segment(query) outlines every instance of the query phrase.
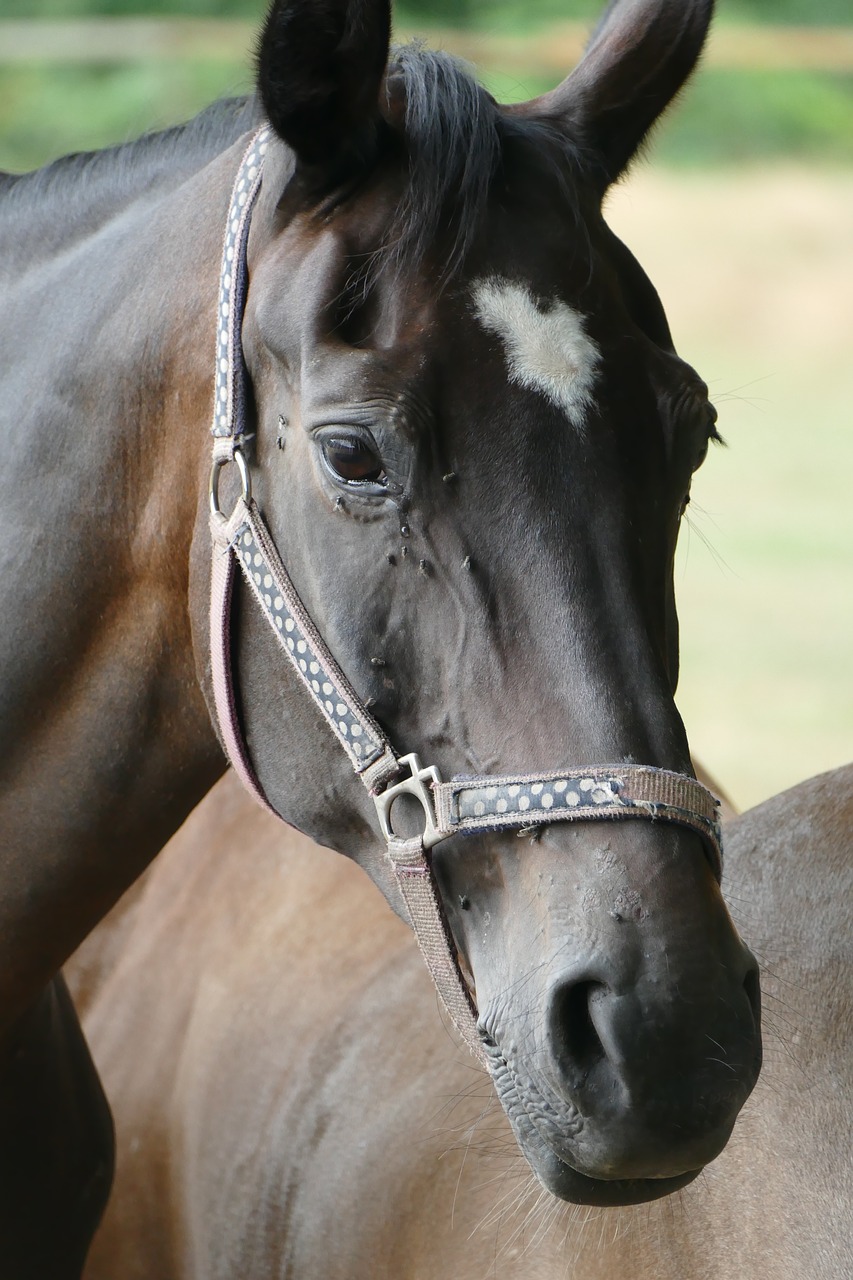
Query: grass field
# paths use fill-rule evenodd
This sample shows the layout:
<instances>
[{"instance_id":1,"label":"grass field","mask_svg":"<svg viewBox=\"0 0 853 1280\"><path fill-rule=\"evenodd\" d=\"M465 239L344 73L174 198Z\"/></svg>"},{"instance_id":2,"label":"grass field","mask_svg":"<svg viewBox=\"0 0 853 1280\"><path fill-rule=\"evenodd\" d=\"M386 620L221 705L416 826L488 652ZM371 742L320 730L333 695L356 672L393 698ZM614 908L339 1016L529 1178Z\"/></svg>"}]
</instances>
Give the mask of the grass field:
<instances>
[{"instance_id":1,"label":"grass field","mask_svg":"<svg viewBox=\"0 0 853 1280\"><path fill-rule=\"evenodd\" d=\"M786 98L794 82L769 75L767 83L705 71L654 153L679 166L645 165L611 200L612 221L646 266L664 298L680 352L706 377L721 411L721 427L731 447L713 453L695 485L690 527L684 529L678 574L683 656L680 700L694 749L744 807L800 779L853 757L853 422L853 164L853 99L849 77L809 77L783 128L771 97ZM26 167L69 149L101 145L186 116L219 92L244 90L249 80L241 50L230 63L131 62L121 66L0 68L0 165ZM536 73L521 77L491 67L487 77L503 96L519 97L543 87ZM697 170L696 159L749 161Z\"/></svg>"},{"instance_id":2,"label":"grass field","mask_svg":"<svg viewBox=\"0 0 853 1280\"><path fill-rule=\"evenodd\" d=\"M682 679L679 699L695 751L745 807L800 779L853 757L853 419L853 169L822 172L779 166L767 169L682 173L642 170L611 199L611 222L634 249L662 292L679 350L709 381L729 448L714 451L696 481L689 525L683 531L677 581L682 627Z\"/></svg>"}]
</instances>

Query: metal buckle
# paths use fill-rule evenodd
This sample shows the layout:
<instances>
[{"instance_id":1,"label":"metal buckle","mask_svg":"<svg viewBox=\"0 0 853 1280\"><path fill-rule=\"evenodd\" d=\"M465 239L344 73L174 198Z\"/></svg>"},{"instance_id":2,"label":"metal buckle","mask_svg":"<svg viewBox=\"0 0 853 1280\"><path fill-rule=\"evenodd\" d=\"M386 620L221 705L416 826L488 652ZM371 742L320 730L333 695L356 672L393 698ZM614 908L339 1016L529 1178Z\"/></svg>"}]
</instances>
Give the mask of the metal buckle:
<instances>
[{"instance_id":1,"label":"metal buckle","mask_svg":"<svg viewBox=\"0 0 853 1280\"><path fill-rule=\"evenodd\" d=\"M374 799L383 835L388 844L409 838L396 834L391 824L391 811L394 801L402 795L411 795L421 803L425 819L425 826L422 838L424 848L428 850L447 837L450 833L441 831L437 825L435 804L431 788L442 781L436 767L422 767L417 755L413 753L400 757L399 764L410 769L410 776L388 787Z\"/></svg>"},{"instance_id":2,"label":"metal buckle","mask_svg":"<svg viewBox=\"0 0 853 1280\"><path fill-rule=\"evenodd\" d=\"M231 460L226 457L215 458L211 470L209 484L209 498L210 510L213 516L218 516L222 515L219 503L219 482L221 470L229 461L233 460L237 466L242 484L242 497L247 506L251 504L252 494L251 478L247 463L240 449L235 446Z\"/></svg>"}]
</instances>

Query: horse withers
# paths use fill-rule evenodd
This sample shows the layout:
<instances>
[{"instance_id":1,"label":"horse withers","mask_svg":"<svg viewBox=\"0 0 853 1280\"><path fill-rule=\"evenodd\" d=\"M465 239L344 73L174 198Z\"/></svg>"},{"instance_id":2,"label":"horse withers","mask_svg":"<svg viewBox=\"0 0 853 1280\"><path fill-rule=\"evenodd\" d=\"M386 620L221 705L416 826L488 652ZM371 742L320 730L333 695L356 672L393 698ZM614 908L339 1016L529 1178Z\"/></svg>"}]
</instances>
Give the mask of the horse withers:
<instances>
[{"instance_id":1,"label":"horse withers","mask_svg":"<svg viewBox=\"0 0 853 1280\"><path fill-rule=\"evenodd\" d=\"M229 678L226 724L271 808L315 838L359 860L399 912L403 904L376 810L400 760L389 746L365 787L341 743L356 726L417 757L469 816L449 812L439 845L414 851L408 887L424 888L449 972L528 1160L554 1195L599 1204L649 1199L684 1185L722 1148L760 1067L756 965L734 930L719 892L716 842L673 698L678 672L672 558L691 476L717 432L705 385L676 355L659 300L641 268L603 222L600 203L697 62L711 14L711 0L627 0L610 6L577 70L548 96L501 108L451 59L416 48L389 53L388 0L278 0L261 39L257 96L216 107L185 127L95 156L71 157L35 175L0 179L3 263L2 645L0 649L2 893L0 897L0 1232L9 1276L73 1277L110 1183L110 1122L68 1002L54 974L212 784L225 763L205 704ZM211 640L211 498L217 513L239 510L270 533L264 569L249 567ZM317 692L275 639L279 557L334 693ZM264 172L245 240L231 240L232 190L250 141L266 122ZM213 492L208 427L231 422L231 381L213 393L213 355L242 386L243 413L219 440ZM236 291L222 355L220 288ZM392 812L395 833L424 845Z\"/></svg>"},{"instance_id":2,"label":"horse withers","mask_svg":"<svg viewBox=\"0 0 853 1280\"><path fill-rule=\"evenodd\" d=\"M93 1249L86 1280L230 1280L235 1276L284 1276L297 1280L488 1280L792 1280L848 1280L853 1252L853 1115L849 1103L853 1087L853 927L848 913L853 881L853 770L852 766L811 780L726 824L726 890L762 953L768 1048L764 1071L725 1151L695 1184L666 1201L634 1208L578 1209L555 1202L529 1173L489 1082L449 1033L409 935L355 867L281 828L250 804L232 777L220 782L164 853L128 911L90 939L70 976L86 1007L84 1023L116 1113L119 1162L115 1195Z\"/></svg>"}]
</instances>

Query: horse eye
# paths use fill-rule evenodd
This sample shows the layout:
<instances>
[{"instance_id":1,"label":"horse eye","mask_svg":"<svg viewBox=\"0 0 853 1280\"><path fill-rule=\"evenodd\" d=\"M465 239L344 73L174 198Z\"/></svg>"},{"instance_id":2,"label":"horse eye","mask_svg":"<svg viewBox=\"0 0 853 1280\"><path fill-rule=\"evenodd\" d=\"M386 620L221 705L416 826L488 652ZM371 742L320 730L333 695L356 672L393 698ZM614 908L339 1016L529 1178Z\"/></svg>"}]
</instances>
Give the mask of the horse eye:
<instances>
[{"instance_id":1,"label":"horse eye","mask_svg":"<svg viewBox=\"0 0 853 1280\"><path fill-rule=\"evenodd\" d=\"M358 436L348 435L328 438L322 441L322 450L327 464L335 476L346 483L384 483L385 475L381 460L376 451L370 447L364 439Z\"/></svg>"}]
</instances>

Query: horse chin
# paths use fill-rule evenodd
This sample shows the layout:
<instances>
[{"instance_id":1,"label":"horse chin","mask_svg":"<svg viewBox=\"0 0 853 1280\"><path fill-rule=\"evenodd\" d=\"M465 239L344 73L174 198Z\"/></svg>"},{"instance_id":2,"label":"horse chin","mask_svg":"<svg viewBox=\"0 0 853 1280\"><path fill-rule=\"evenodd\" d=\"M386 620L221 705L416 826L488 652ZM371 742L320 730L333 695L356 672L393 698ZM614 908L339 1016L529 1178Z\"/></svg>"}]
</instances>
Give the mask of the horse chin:
<instances>
[{"instance_id":1,"label":"horse chin","mask_svg":"<svg viewBox=\"0 0 853 1280\"><path fill-rule=\"evenodd\" d=\"M606 1179L591 1177L573 1168L543 1144L535 1153L526 1143L523 1152L537 1180L554 1197L574 1204L601 1207L615 1207L646 1203L669 1195L684 1188L700 1174L700 1169L689 1171L676 1176L632 1179Z\"/></svg>"}]
</instances>

